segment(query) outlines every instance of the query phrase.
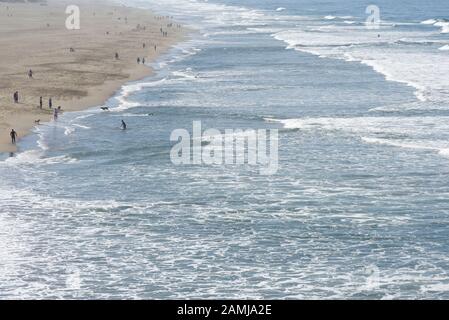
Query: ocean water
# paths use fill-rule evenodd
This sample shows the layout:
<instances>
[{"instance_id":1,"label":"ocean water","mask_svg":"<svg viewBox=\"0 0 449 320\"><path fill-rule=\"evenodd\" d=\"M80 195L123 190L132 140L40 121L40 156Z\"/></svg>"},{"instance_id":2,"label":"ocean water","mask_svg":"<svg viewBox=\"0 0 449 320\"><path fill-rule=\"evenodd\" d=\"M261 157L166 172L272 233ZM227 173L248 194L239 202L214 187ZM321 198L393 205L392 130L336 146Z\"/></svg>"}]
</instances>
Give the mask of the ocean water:
<instances>
[{"instance_id":1,"label":"ocean water","mask_svg":"<svg viewBox=\"0 0 449 320\"><path fill-rule=\"evenodd\" d=\"M142 299L195 298L350 299L449 298L449 33L449 4L445 1L377 1L381 19L380 29L367 30L365 9L372 2L359 0L280 0L276 1L234 0L142 0L121 2L171 15L197 31L152 65L158 72L151 78L126 85L106 103L112 110L104 113L97 108L63 115L58 121L36 127L35 133L20 142L20 153L1 157L0 167L0 298L59 298ZM276 175L262 176L254 166L174 166L170 160L170 132L181 127L191 131L193 121L201 121L204 128L279 129L279 169ZM128 123L129 131L119 130L122 118Z\"/></svg>"}]
</instances>

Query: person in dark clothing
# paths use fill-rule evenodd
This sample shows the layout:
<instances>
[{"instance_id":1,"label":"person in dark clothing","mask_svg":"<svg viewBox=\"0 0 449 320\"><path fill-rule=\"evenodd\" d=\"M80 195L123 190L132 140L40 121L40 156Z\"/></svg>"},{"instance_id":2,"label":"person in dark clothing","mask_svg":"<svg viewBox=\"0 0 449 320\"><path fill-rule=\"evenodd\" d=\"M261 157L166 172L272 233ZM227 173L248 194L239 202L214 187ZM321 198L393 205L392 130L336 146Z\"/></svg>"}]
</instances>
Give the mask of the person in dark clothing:
<instances>
[{"instance_id":1,"label":"person in dark clothing","mask_svg":"<svg viewBox=\"0 0 449 320\"><path fill-rule=\"evenodd\" d=\"M41 110L43 107L43 100L42 95L39 100L39 106Z\"/></svg>"},{"instance_id":2,"label":"person in dark clothing","mask_svg":"<svg viewBox=\"0 0 449 320\"><path fill-rule=\"evenodd\" d=\"M10 134L11 138L12 145L13 144L17 143L16 142L17 134L13 128Z\"/></svg>"},{"instance_id":3,"label":"person in dark clothing","mask_svg":"<svg viewBox=\"0 0 449 320\"><path fill-rule=\"evenodd\" d=\"M140 64L140 60L141 61L139 57L137 59L137 63Z\"/></svg>"},{"instance_id":4,"label":"person in dark clothing","mask_svg":"<svg viewBox=\"0 0 449 320\"><path fill-rule=\"evenodd\" d=\"M145 60L146 62L145 58L142 58L142 64L145 64Z\"/></svg>"},{"instance_id":5,"label":"person in dark clothing","mask_svg":"<svg viewBox=\"0 0 449 320\"><path fill-rule=\"evenodd\" d=\"M17 90L16 93L15 91L13 95L14 103L18 103L19 101L19 94Z\"/></svg>"},{"instance_id":6,"label":"person in dark clothing","mask_svg":"<svg viewBox=\"0 0 449 320\"><path fill-rule=\"evenodd\" d=\"M33 71L30 69L28 73L29 78L33 78Z\"/></svg>"},{"instance_id":7,"label":"person in dark clothing","mask_svg":"<svg viewBox=\"0 0 449 320\"><path fill-rule=\"evenodd\" d=\"M121 124L122 130L126 130L127 129L127 125L126 124L122 119L121 122L122 126Z\"/></svg>"},{"instance_id":8,"label":"person in dark clothing","mask_svg":"<svg viewBox=\"0 0 449 320\"><path fill-rule=\"evenodd\" d=\"M117 53L115 53L115 59L118 60L119 58L119 54Z\"/></svg>"},{"instance_id":9,"label":"person in dark clothing","mask_svg":"<svg viewBox=\"0 0 449 320\"><path fill-rule=\"evenodd\" d=\"M52 98L49 98L49 108L52 109L52 104L53 106L52 102Z\"/></svg>"}]
</instances>

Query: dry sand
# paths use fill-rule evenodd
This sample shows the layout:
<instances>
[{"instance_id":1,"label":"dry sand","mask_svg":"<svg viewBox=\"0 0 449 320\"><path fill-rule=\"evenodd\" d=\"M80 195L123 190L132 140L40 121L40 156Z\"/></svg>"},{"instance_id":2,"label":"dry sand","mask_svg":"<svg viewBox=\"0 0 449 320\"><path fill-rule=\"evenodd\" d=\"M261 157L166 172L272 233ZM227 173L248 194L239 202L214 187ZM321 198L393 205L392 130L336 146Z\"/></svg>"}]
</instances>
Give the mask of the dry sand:
<instances>
[{"instance_id":1,"label":"dry sand","mask_svg":"<svg viewBox=\"0 0 449 320\"><path fill-rule=\"evenodd\" d=\"M151 74L151 68L142 64L137 64L137 57L144 57L149 63L185 36L186 30L179 26L168 17L158 17L145 10L115 6L110 3L72 0L66 4L62 1L48 1L44 3L0 3L0 152L12 152L17 149L11 143L9 133L13 127L21 138L35 126L35 120L50 121L54 112L48 108L48 98L52 98L54 107L61 106L64 111L75 111L102 104L125 82L140 79ZM79 5L81 21L80 30L69 30L64 26L68 16L65 12L68 4ZM19 104L14 104L13 95L15 91L19 91ZM39 96L43 96L43 110L39 108ZM160 28L169 33L166 37L160 32ZM33 77L29 79L28 72L33 69ZM119 55L119 60L115 59L116 51ZM174 26L168 27L171 22Z\"/></svg>"}]
</instances>

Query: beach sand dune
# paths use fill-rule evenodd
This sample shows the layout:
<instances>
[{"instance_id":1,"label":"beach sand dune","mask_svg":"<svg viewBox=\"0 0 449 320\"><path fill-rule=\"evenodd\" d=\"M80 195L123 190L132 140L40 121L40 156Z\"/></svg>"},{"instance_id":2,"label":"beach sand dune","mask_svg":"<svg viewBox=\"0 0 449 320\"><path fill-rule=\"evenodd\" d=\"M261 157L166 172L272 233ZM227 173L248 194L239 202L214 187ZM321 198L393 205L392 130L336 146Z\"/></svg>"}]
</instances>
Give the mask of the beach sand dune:
<instances>
[{"instance_id":1,"label":"beach sand dune","mask_svg":"<svg viewBox=\"0 0 449 320\"><path fill-rule=\"evenodd\" d=\"M49 121L54 113L49 107L48 100L52 97L53 107L61 106L64 111L78 110L101 104L125 82L139 79L151 74L151 69L147 66L137 63L137 57L144 58L149 63L185 36L185 30L172 21L169 17L158 17L145 10L116 6L109 3L74 0L66 3L62 1L50 1L43 3L0 3L0 151L16 151L15 146L10 143L9 131L14 128L22 138L35 125L34 120ZM66 28L67 6L76 4L80 9L80 30L70 30ZM17 90L19 94L19 103L14 103L13 95ZM41 95L43 99L43 109L39 108ZM33 71L32 78L28 75L29 69ZM120 59L115 59L117 52Z\"/></svg>"}]
</instances>

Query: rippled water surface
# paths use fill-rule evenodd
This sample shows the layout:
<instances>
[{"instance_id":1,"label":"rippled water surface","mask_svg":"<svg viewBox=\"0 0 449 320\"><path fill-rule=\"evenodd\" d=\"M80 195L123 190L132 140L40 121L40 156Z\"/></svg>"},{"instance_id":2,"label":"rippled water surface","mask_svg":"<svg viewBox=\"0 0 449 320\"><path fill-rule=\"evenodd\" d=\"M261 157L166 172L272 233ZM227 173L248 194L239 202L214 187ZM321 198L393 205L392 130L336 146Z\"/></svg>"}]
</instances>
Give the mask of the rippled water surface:
<instances>
[{"instance_id":1,"label":"rippled water surface","mask_svg":"<svg viewBox=\"0 0 449 320\"><path fill-rule=\"evenodd\" d=\"M246 1L144 0L127 3L171 15L198 30L155 64L157 76L127 85L107 102L111 112L100 112L99 108L64 115L57 123L44 124L20 144L20 152L13 157L3 156L0 167L0 298L275 298L449 298L449 182L449 77L448 37L444 19L449 7L444 1L379 1L383 20L379 30L365 29L365 1ZM201 121L204 128L279 129L279 169L276 175L263 176L255 166L174 166L170 160L170 132L181 127L191 131L193 121ZM129 131L119 130L122 118L128 123Z\"/></svg>"}]
</instances>

